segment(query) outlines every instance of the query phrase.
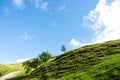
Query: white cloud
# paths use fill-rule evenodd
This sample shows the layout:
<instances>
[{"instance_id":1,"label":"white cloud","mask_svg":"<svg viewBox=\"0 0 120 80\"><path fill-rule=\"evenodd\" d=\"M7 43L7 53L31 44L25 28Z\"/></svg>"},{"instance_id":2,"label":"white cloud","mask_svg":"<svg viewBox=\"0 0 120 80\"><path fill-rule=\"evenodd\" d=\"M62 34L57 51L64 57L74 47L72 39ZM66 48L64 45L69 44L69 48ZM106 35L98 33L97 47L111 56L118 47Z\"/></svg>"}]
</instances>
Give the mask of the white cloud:
<instances>
[{"instance_id":1,"label":"white cloud","mask_svg":"<svg viewBox=\"0 0 120 80\"><path fill-rule=\"evenodd\" d=\"M85 21L85 22L89 23L88 26L92 29L94 30L95 34L96 37L91 41L94 43L101 42L111 40L120 39L120 9L119 11L120 7L120 0L111 0L113 1L107 0L100 0L97 5L95 9L90 11L90 13L86 16L84 17Z\"/></svg>"},{"instance_id":2,"label":"white cloud","mask_svg":"<svg viewBox=\"0 0 120 80\"><path fill-rule=\"evenodd\" d=\"M24 59L20 59L16 60L16 63L21 63L26 61L30 59L26 58Z\"/></svg>"},{"instance_id":3,"label":"white cloud","mask_svg":"<svg viewBox=\"0 0 120 80\"><path fill-rule=\"evenodd\" d=\"M73 38L70 43L72 46L81 46L82 44L78 41Z\"/></svg>"},{"instance_id":4,"label":"white cloud","mask_svg":"<svg viewBox=\"0 0 120 80\"><path fill-rule=\"evenodd\" d=\"M27 58L23 58L25 59L19 59L15 61L7 61L6 64L10 64L21 63L26 61L30 59Z\"/></svg>"},{"instance_id":5,"label":"white cloud","mask_svg":"<svg viewBox=\"0 0 120 80\"><path fill-rule=\"evenodd\" d=\"M41 0L33 0L33 4L34 3L36 8L39 9L39 8L43 10L47 10L48 8L48 2L44 2Z\"/></svg>"},{"instance_id":6,"label":"white cloud","mask_svg":"<svg viewBox=\"0 0 120 80\"><path fill-rule=\"evenodd\" d=\"M64 10L66 7L65 3L64 5L61 6L57 9L60 11Z\"/></svg>"},{"instance_id":7,"label":"white cloud","mask_svg":"<svg viewBox=\"0 0 120 80\"><path fill-rule=\"evenodd\" d=\"M19 8L22 9L24 8L24 0L13 0L14 5Z\"/></svg>"},{"instance_id":8,"label":"white cloud","mask_svg":"<svg viewBox=\"0 0 120 80\"><path fill-rule=\"evenodd\" d=\"M25 41L29 40L33 40L34 39L36 35L34 34L23 33L24 34L22 34L19 36L19 40L25 40Z\"/></svg>"}]
</instances>

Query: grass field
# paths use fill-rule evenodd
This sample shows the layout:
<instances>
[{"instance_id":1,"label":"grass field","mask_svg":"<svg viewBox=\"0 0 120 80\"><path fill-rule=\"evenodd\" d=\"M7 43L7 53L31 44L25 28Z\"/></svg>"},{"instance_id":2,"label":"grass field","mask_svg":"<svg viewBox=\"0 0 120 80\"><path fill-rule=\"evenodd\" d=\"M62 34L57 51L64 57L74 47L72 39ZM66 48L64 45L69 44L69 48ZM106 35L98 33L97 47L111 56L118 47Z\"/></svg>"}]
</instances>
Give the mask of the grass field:
<instances>
[{"instance_id":1,"label":"grass field","mask_svg":"<svg viewBox=\"0 0 120 80\"><path fill-rule=\"evenodd\" d=\"M0 76L2 76L11 72L18 71L19 70L23 70L22 65L23 64L0 64L0 73L1 75Z\"/></svg>"},{"instance_id":2,"label":"grass field","mask_svg":"<svg viewBox=\"0 0 120 80\"><path fill-rule=\"evenodd\" d=\"M95 44L93 45L89 45L79 48L72 50L69 51L59 56L55 56L57 57L53 60L47 63L42 65L31 73L28 77L28 79L37 78L39 80L118 80L120 79L119 75L120 77L120 40L116 40L114 41L110 41L102 43Z\"/></svg>"},{"instance_id":3,"label":"grass field","mask_svg":"<svg viewBox=\"0 0 120 80\"><path fill-rule=\"evenodd\" d=\"M77 79L84 80L97 80L95 79L101 80L105 80L103 79L108 80L113 80L111 79L115 80L119 78L120 79L119 75L120 77L120 70L119 72L120 66L120 54L114 54L116 55L111 55L106 57L100 58L101 62L101 63L98 64L93 66L90 68L82 72L77 72L73 74L71 74L62 78L61 79L61 80L65 80L69 79L73 80Z\"/></svg>"},{"instance_id":4,"label":"grass field","mask_svg":"<svg viewBox=\"0 0 120 80\"><path fill-rule=\"evenodd\" d=\"M0 76L1 76L6 72L7 66L5 65L0 64Z\"/></svg>"}]
</instances>

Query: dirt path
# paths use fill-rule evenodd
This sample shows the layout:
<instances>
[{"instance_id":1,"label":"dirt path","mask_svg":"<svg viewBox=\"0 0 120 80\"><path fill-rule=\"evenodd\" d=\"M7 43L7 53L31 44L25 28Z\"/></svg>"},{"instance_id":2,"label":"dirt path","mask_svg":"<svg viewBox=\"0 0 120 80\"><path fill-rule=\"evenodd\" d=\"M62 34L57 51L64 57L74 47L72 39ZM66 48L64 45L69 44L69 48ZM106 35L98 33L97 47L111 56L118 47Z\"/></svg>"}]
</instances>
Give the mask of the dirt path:
<instances>
[{"instance_id":1,"label":"dirt path","mask_svg":"<svg viewBox=\"0 0 120 80\"><path fill-rule=\"evenodd\" d=\"M22 71L14 71L16 72L12 72L6 75L1 77L0 80L7 80L13 78L22 73Z\"/></svg>"}]
</instances>

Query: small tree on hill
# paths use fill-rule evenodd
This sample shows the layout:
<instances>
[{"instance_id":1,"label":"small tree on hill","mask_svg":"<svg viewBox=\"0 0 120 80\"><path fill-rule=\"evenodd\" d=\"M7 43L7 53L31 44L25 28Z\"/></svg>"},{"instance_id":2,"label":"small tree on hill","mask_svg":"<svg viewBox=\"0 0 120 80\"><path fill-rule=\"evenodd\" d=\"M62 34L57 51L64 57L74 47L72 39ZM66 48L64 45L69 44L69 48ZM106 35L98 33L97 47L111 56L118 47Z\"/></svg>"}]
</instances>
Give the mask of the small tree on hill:
<instances>
[{"instance_id":1,"label":"small tree on hill","mask_svg":"<svg viewBox=\"0 0 120 80\"><path fill-rule=\"evenodd\" d=\"M24 68L26 73L29 73L32 69L36 69L41 63L42 62L38 59L40 58L33 58L33 59L25 61L25 63L24 61L22 65Z\"/></svg>"},{"instance_id":2,"label":"small tree on hill","mask_svg":"<svg viewBox=\"0 0 120 80\"><path fill-rule=\"evenodd\" d=\"M64 52L66 51L66 47L63 45L62 44L61 51Z\"/></svg>"},{"instance_id":3,"label":"small tree on hill","mask_svg":"<svg viewBox=\"0 0 120 80\"><path fill-rule=\"evenodd\" d=\"M39 55L39 59L43 62L46 62L52 57L50 53L48 52L44 52L43 50L42 54Z\"/></svg>"},{"instance_id":4,"label":"small tree on hill","mask_svg":"<svg viewBox=\"0 0 120 80\"><path fill-rule=\"evenodd\" d=\"M22 65L24 68L26 73L32 72L30 71L33 70L40 66L42 64L46 62L52 57L50 53L46 52L43 51L42 54L41 53L38 57L25 61L25 63L24 61Z\"/></svg>"}]
</instances>

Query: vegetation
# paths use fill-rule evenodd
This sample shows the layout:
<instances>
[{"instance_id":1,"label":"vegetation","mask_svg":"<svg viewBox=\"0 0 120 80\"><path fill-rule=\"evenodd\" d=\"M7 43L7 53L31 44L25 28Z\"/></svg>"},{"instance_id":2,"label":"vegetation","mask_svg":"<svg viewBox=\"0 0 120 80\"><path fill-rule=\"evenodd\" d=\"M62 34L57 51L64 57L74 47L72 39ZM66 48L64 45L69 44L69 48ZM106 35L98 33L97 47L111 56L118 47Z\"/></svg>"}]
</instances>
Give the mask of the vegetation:
<instances>
[{"instance_id":1,"label":"vegetation","mask_svg":"<svg viewBox=\"0 0 120 80\"><path fill-rule=\"evenodd\" d=\"M22 67L24 68L25 72L25 73L29 73L30 72L34 69L38 67L40 64L40 60L38 58L34 58L30 60L28 60L24 62L23 63Z\"/></svg>"},{"instance_id":2,"label":"vegetation","mask_svg":"<svg viewBox=\"0 0 120 80\"><path fill-rule=\"evenodd\" d=\"M5 65L0 64L0 76L2 76L5 72L7 68L7 66Z\"/></svg>"},{"instance_id":3,"label":"vegetation","mask_svg":"<svg viewBox=\"0 0 120 80\"><path fill-rule=\"evenodd\" d=\"M119 80L120 78L120 40L116 40L114 41L110 41L102 43L92 45L88 45L83 47L68 51L61 55L55 57L51 57L51 54L47 52L43 52L37 57L27 61L23 63L24 68L29 71L31 71L27 75L23 73L16 77L10 80ZM0 65L0 75L3 75L9 72L14 71L19 69L20 71L21 67L21 63L18 67L18 65Z\"/></svg>"},{"instance_id":4,"label":"vegetation","mask_svg":"<svg viewBox=\"0 0 120 80\"><path fill-rule=\"evenodd\" d=\"M44 52L43 50L42 54L39 55L39 57L40 61L44 63L45 62L46 62L52 57L50 53L48 52Z\"/></svg>"},{"instance_id":5,"label":"vegetation","mask_svg":"<svg viewBox=\"0 0 120 80\"><path fill-rule=\"evenodd\" d=\"M21 66L23 65L21 64L4 64L6 65L0 64L0 76L2 76L11 72L18 71L19 70L23 70Z\"/></svg>"},{"instance_id":6,"label":"vegetation","mask_svg":"<svg viewBox=\"0 0 120 80\"><path fill-rule=\"evenodd\" d=\"M77 49L71 50L59 56L56 56L55 59L52 60L44 64L41 64L38 68L34 70L28 75L27 79L32 80L32 79L41 80L119 80L120 78L120 53L120 40L116 40L114 41L110 41L102 43L92 45L88 45Z\"/></svg>"},{"instance_id":7,"label":"vegetation","mask_svg":"<svg viewBox=\"0 0 120 80\"><path fill-rule=\"evenodd\" d=\"M67 51L66 50L66 49L65 45L62 45L61 50L63 52Z\"/></svg>"},{"instance_id":8,"label":"vegetation","mask_svg":"<svg viewBox=\"0 0 120 80\"><path fill-rule=\"evenodd\" d=\"M37 67L46 62L52 57L50 53L49 52L45 52L43 51L39 56L39 57L34 58L30 60L24 62L23 65L24 68L26 73L28 73L34 70L35 69L37 69Z\"/></svg>"}]
</instances>

